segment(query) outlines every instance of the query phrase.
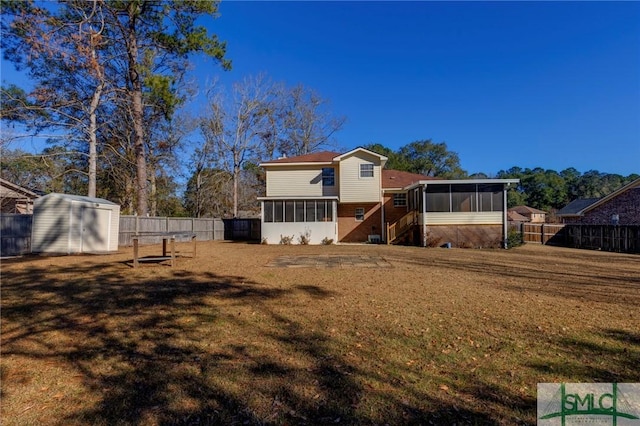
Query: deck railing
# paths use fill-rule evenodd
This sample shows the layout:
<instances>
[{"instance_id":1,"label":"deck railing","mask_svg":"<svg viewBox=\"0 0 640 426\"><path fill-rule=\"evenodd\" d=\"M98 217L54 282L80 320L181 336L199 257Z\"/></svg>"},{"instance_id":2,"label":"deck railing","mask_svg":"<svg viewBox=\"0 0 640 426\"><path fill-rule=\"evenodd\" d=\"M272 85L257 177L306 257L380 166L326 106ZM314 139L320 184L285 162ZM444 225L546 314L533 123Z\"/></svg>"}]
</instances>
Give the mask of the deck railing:
<instances>
[{"instance_id":1,"label":"deck railing","mask_svg":"<svg viewBox=\"0 0 640 426\"><path fill-rule=\"evenodd\" d=\"M415 210L410 211L394 223L387 223L387 244L390 244L403 235L412 228L413 225L417 224L418 215Z\"/></svg>"}]
</instances>

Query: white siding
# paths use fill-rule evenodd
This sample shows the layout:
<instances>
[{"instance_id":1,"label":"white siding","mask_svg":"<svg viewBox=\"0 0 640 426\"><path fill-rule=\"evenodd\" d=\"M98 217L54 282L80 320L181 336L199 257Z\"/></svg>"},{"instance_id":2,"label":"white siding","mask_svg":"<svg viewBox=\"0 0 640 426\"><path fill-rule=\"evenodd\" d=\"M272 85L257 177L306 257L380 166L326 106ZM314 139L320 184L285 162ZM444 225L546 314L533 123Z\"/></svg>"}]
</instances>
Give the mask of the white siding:
<instances>
[{"instance_id":1,"label":"white siding","mask_svg":"<svg viewBox=\"0 0 640 426\"><path fill-rule=\"evenodd\" d=\"M278 244L283 236L293 236L292 244L299 244L299 239L300 235L309 232L310 239L310 243L315 245L322 244L322 240L327 237L337 243L337 222L288 222L268 223L262 222L261 236L269 244Z\"/></svg>"},{"instance_id":2,"label":"white siding","mask_svg":"<svg viewBox=\"0 0 640 426\"><path fill-rule=\"evenodd\" d=\"M37 198L34 202L34 210L32 230L32 252L69 253L69 221L71 210L71 203L63 199L54 197L45 197Z\"/></svg>"},{"instance_id":3,"label":"white siding","mask_svg":"<svg viewBox=\"0 0 640 426\"><path fill-rule=\"evenodd\" d=\"M342 159L340 162L339 182L340 194L340 202L346 203L363 202L377 202L381 201L381 166L379 157L374 156L363 152L357 152L352 155ZM374 167L374 174L373 178L360 178L360 164L365 163L373 163Z\"/></svg>"},{"instance_id":4,"label":"white siding","mask_svg":"<svg viewBox=\"0 0 640 426\"><path fill-rule=\"evenodd\" d=\"M34 211L32 231L32 253L69 253L92 252L117 251L118 247L119 218L120 206L102 199L66 195L62 194L50 194L34 201Z\"/></svg>"},{"instance_id":5,"label":"white siding","mask_svg":"<svg viewBox=\"0 0 640 426\"><path fill-rule=\"evenodd\" d=\"M322 166L280 166L266 169L266 196L271 197L284 197L307 196L311 197L322 196L338 196L338 184L339 180L337 167L335 167L335 185L332 187L323 187L322 182Z\"/></svg>"},{"instance_id":6,"label":"white siding","mask_svg":"<svg viewBox=\"0 0 640 426\"><path fill-rule=\"evenodd\" d=\"M428 213L421 213L419 219L419 224L436 225L479 225L502 224L503 216L503 212L486 212L464 213L453 212L451 213L445 213L432 212Z\"/></svg>"}]
</instances>

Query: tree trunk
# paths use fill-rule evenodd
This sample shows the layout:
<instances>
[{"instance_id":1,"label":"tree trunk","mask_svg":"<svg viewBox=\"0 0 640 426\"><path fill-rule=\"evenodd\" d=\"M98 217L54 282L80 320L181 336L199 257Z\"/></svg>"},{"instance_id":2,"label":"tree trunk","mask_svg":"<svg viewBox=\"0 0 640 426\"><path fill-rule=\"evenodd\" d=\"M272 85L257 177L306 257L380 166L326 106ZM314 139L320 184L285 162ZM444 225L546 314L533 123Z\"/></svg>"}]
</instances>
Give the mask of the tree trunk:
<instances>
[{"instance_id":1,"label":"tree trunk","mask_svg":"<svg viewBox=\"0 0 640 426\"><path fill-rule=\"evenodd\" d=\"M138 64L138 48L136 34L136 16L138 12L138 7L132 2L129 7L129 22L128 59L128 71L131 88L130 96L132 105L132 116L134 131L134 149L136 165L136 176L137 212L139 216L148 216L148 208L147 177L145 146L144 142L142 82L137 68Z\"/></svg>"},{"instance_id":2,"label":"tree trunk","mask_svg":"<svg viewBox=\"0 0 640 426\"><path fill-rule=\"evenodd\" d=\"M155 167L151 167L149 175L148 174L150 185L150 216L157 216L158 197L157 192L157 181L156 176Z\"/></svg>"},{"instance_id":3,"label":"tree trunk","mask_svg":"<svg viewBox=\"0 0 640 426\"><path fill-rule=\"evenodd\" d=\"M237 166L234 167L233 176L233 217L236 218L238 217L238 204L239 180L240 168Z\"/></svg>"},{"instance_id":4,"label":"tree trunk","mask_svg":"<svg viewBox=\"0 0 640 426\"><path fill-rule=\"evenodd\" d=\"M96 113L104 86L104 82L101 82L96 88L92 97L90 108L89 140L89 150L88 193L88 197L96 197L97 187L96 181L97 179L97 115Z\"/></svg>"}]
</instances>

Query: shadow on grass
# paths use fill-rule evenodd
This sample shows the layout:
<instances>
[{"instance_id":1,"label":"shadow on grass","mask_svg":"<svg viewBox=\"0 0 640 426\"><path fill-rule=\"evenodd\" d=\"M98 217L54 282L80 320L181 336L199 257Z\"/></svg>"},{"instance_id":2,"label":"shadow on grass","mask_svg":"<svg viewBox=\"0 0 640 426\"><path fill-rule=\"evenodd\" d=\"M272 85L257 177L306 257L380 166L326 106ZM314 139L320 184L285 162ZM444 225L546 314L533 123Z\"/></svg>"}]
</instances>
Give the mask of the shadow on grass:
<instances>
[{"instance_id":1,"label":"shadow on grass","mask_svg":"<svg viewBox=\"0 0 640 426\"><path fill-rule=\"evenodd\" d=\"M466 258L462 261L453 256L443 257L441 252L430 249L422 249L399 257L387 256L388 260L402 264L439 268L477 274L478 282L484 278L493 285L519 292L530 292L580 301L595 301L637 307L640 303L640 269L637 256L629 255L611 254L616 263L616 268L599 258L597 262L582 264L571 263L571 256L564 252L553 259L554 265L549 265L550 259L530 254L515 261L510 258L509 252L497 251L478 260L473 260ZM584 253L580 253L582 262L589 258Z\"/></svg>"},{"instance_id":2,"label":"shadow on grass","mask_svg":"<svg viewBox=\"0 0 640 426\"><path fill-rule=\"evenodd\" d=\"M637 368L640 364L640 333L623 330L605 329L587 337L579 338L573 338L559 337L549 343L573 357L565 357L561 360L539 360L528 365L544 374L550 374L562 377L566 382L613 382L620 383L640 381L640 372Z\"/></svg>"},{"instance_id":3,"label":"shadow on grass","mask_svg":"<svg viewBox=\"0 0 640 426\"><path fill-rule=\"evenodd\" d=\"M276 302L286 304L288 297L297 292L314 299L331 297L331 293L312 285L299 285L287 290L272 288L240 276L227 276L210 273L193 274L172 271L169 276L157 278L135 273L122 265L86 263L68 266L5 268L2 279L2 355L15 359L19 357L61 365L64 370L82 378L82 386L98 403L82 404L80 410L65 410L66 417L51 422L93 424L371 424L385 423L421 424L428 423L496 424L496 418L488 411L451 403L450 399L437 397L399 380L388 390L370 390L363 384L368 381L384 383L387 375L376 373L373 367L348 360L329 335L309 328L270 307ZM474 398L503 406L505 411L515 402L532 410L532 401L520 401L516 395L475 380L466 391ZM383 401L375 414L359 409L369 394ZM12 398L11 388L3 379L2 396L5 401ZM12 372L11 360L2 365L3 376ZM249 334L248 339L224 335L243 332ZM400 388L412 398L400 397L392 388ZM398 375L408 374L407 368L395 365ZM264 320L246 319L253 312Z\"/></svg>"}]
</instances>

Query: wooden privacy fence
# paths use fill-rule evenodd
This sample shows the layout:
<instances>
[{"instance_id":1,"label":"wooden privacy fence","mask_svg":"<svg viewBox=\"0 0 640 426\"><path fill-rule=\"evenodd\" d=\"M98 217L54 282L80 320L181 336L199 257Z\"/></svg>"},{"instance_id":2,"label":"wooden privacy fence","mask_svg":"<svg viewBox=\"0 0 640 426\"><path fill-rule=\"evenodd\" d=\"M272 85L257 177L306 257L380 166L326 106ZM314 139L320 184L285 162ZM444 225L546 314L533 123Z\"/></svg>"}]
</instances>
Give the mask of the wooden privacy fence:
<instances>
[{"instance_id":1,"label":"wooden privacy fence","mask_svg":"<svg viewBox=\"0 0 640 426\"><path fill-rule=\"evenodd\" d=\"M590 224L586 225L580 224L539 224L523 223L519 225L524 243L532 243L563 246L568 247L630 253L640 253L640 225L602 225Z\"/></svg>"},{"instance_id":2,"label":"wooden privacy fence","mask_svg":"<svg viewBox=\"0 0 640 426\"><path fill-rule=\"evenodd\" d=\"M261 237L261 219L241 218L237 218L235 219L223 219L224 223L224 240L248 240L259 241Z\"/></svg>"},{"instance_id":3,"label":"wooden privacy fence","mask_svg":"<svg viewBox=\"0 0 640 426\"><path fill-rule=\"evenodd\" d=\"M145 217L137 216L120 216L119 243L120 246L131 246L133 243L133 236L140 233L147 233L186 232L195 234L198 241L221 240L225 239L225 226L222 219L206 218ZM162 237L144 239L146 244L153 244L162 242Z\"/></svg>"},{"instance_id":4,"label":"wooden privacy fence","mask_svg":"<svg viewBox=\"0 0 640 426\"><path fill-rule=\"evenodd\" d=\"M566 234L566 246L571 247L630 253L640 253L640 225L584 225L573 224L565 226Z\"/></svg>"},{"instance_id":5,"label":"wooden privacy fence","mask_svg":"<svg viewBox=\"0 0 640 426\"><path fill-rule=\"evenodd\" d=\"M223 240L260 240L261 232L260 219L233 219L201 218L155 217L148 217L120 215L118 246L133 246L133 235L144 233L148 234L173 232L178 233L190 233L195 234L198 241ZM11 256L31 253L32 215L10 214L2 213L0 222L1 256ZM154 244L162 242L162 237L151 237L144 240L144 244Z\"/></svg>"},{"instance_id":6,"label":"wooden privacy fence","mask_svg":"<svg viewBox=\"0 0 640 426\"><path fill-rule=\"evenodd\" d=\"M3 214L0 217L0 256L13 256L31 253L31 244L32 214Z\"/></svg>"},{"instance_id":7,"label":"wooden privacy fence","mask_svg":"<svg viewBox=\"0 0 640 426\"><path fill-rule=\"evenodd\" d=\"M525 223L521 223L521 233L523 237L523 241L526 243L533 243L555 245L564 245L564 229L565 225L561 224L547 224Z\"/></svg>"}]
</instances>

